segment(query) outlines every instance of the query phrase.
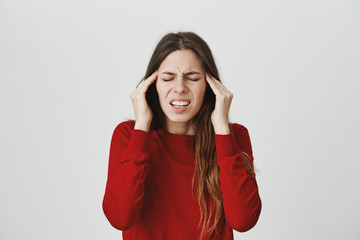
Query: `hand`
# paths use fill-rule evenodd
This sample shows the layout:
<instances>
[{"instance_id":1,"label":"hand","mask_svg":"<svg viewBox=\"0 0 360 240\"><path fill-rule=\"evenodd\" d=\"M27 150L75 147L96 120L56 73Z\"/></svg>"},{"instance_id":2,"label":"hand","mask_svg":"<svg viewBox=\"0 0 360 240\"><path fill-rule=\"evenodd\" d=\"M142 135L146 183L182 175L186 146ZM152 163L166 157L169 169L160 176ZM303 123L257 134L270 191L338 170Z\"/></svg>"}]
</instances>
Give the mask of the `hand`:
<instances>
[{"instance_id":1,"label":"hand","mask_svg":"<svg viewBox=\"0 0 360 240\"><path fill-rule=\"evenodd\" d=\"M229 118L228 120L229 111L233 95L222 83L211 76L207 73L206 74L206 79L209 84L215 95L216 102L215 103L215 108L211 115L211 120L214 128L215 134L229 134L230 132L229 125Z\"/></svg>"},{"instance_id":2,"label":"hand","mask_svg":"<svg viewBox=\"0 0 360 240\"><path fill-rule=\"evenodd\" d=\"M153 117L153 114L146 100L146 93L150 85L157 79L158 73L156 70L154 73L145 80L140 83L137 87L130 95L132 102L135 114L135 120L136 120L135 124L134 129L137 129L149 132L150 125Z\"/></svg>"}]
</instances>

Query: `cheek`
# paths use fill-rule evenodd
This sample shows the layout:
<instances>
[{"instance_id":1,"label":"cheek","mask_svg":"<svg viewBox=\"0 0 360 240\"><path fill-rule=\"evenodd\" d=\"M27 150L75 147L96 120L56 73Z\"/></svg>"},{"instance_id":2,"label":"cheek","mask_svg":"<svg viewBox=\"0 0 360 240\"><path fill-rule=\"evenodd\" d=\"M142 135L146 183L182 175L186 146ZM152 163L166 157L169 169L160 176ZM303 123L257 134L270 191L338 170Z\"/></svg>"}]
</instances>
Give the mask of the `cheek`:
<instances>
[{"instance_id":1,"label":"cheek","mask_svg":"<svg viewBox=\"0 0 360 240\"><path fill-rule=\"evenodd\" d=\"M203 99L203 98L205 94L206 89L206 85L202 85L198 87L194 92L195 95L199 98Z\"/></svg>"}]
</instances>

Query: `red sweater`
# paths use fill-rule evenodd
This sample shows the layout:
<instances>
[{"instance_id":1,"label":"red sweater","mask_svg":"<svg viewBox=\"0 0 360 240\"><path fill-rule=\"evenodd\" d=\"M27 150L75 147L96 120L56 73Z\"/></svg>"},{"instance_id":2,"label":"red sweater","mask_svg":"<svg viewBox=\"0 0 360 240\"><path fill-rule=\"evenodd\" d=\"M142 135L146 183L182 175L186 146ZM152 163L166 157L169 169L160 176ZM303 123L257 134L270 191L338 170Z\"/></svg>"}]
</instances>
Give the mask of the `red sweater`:
<instances>
[{"instance_id":1,"label":"red sweater","mask_svg":"<svg viewBox=\"0 0 360 240\"><path fill-rule=\"evenodd\" d=\"M134 122L128 121L119 124L115 129L111 140L107 183L102 205L104 213L111 225L115 228L123 231L123 240L194 240L199 239L201 228L197 228L200 218L200 211L198 203L192 194L192 178L194 171L195 156L194 151L194 135L185 135L173 134L161 129L150 133L140 130L134 130ZM221 240L228 240L233 239L232 229L242 232L249 230L255 225L259 217L262 205L255 176L247 174L245 165L240 157L242 150L253 158L250 137L246 128L239 124L232 124L233 133L225 135L215 134L217 160L220 170L219 174L225 220L221 221Z\"/></svg>"}]
</instances>

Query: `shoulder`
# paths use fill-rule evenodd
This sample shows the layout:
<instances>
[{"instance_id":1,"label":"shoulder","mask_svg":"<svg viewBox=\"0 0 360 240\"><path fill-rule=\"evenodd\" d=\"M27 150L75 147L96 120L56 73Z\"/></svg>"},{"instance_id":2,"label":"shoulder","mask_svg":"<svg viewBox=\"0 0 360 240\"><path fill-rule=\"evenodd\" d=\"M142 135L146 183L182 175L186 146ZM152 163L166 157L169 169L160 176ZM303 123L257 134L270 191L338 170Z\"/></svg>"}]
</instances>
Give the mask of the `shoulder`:
<instances>
[{"instance_id":1,"label":"shoulder","mask_svg":"<svg viewBox=\"0 0 360 240\"><path fill-rule=\"evenodd\" d=\"M114 134L116 133L119 134L124 135L130 138L131 132L134 128L135 124L135 121L131 120L127 120L120 123L115 127Z\"/></svg>"},{"instance_id":2,"label":"shoulder","mask_svg":"<svg viewBox=\"0 0 360 240\"><path fill-rule=\"evenodd\" d=\"M233 135L238 146L241 151L245 152L249 155L252 160L254 159L253 157L252 146L248 129L243 125L241 124L235 123L231 123L230 126L231 126Z\"/></svg>"},{"instance_id":3,"label":"shoulder","mask_svg":"<svg viewBox=\"0 0 360 240\"><path fill-rule=\"evenodd\" d=\"M236 137L240 137L241 135L246 134L248 135L248 130L244 125L237 123L230 123L231 128L233 133Z\"/></svg>"},{"instance_id":4,"label":"shoulder","mask_svg":"<svg viewBox=\"0 0 360 240\"><path fill-rule=\"evenodd\" d=\"M241 150L246 152L252 156L252 146L248 129L243 125L241 124L235 123L231 123L230 125L232 129L232 132L236 142Z\"/></svg>"},{"instance_id":5,"label":"shoulder","mask_svg":"<svg viewBox=\"0 0 360 240\"><path fill-rule=\"evenodd\" d=\"M250 144L250 137L248 129L244 125L237 123L230 123L232 133L237 142L241 145L246 144Z\"/></svg>"}]
</instances>

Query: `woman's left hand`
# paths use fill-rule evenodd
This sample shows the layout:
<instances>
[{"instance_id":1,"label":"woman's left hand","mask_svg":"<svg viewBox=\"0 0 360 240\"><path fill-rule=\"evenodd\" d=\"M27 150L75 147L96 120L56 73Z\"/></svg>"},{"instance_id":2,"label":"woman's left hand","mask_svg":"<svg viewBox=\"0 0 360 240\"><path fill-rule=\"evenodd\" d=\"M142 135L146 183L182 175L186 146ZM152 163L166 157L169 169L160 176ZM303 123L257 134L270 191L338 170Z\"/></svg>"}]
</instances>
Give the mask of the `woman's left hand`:
<instances>
[{"instance_id":1,"label":"woman's left hand","mask_svg":"<svg viewBox=\"0 0 360 240\"><path fill-rule=\"evenodd\" d=\"M233 97L233 93L228 90L221 82L211 76L207 73L206 74L206 79L214 93L216 98L215 107L214 111L212 113L211 117L212 123L214 127L215 134L229 134L230 132L229 125L229 111L231 103Z\"/></svg>"}]
</instances>

